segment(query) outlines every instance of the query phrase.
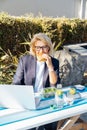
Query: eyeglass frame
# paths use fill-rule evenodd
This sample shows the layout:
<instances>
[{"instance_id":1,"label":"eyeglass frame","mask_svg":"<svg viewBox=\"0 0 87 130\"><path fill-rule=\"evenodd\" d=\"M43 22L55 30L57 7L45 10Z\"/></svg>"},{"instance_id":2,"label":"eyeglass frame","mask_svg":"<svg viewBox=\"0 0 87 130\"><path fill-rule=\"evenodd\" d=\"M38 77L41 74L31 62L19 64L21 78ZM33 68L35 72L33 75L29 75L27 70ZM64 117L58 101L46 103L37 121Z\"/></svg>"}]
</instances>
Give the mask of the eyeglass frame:
<instances>
[{"instance_id":1,"label":"eyeglass frame","mask_svg":"<svg viewBox=\"0 0 87 130\"><path fill-rule=\"evenodd\" d=\"M36 51L40 51L41 49L45 51L45 50L49 49L49 46L45 45L46 46L35 46Z\"/></svg>"}]
</instances>

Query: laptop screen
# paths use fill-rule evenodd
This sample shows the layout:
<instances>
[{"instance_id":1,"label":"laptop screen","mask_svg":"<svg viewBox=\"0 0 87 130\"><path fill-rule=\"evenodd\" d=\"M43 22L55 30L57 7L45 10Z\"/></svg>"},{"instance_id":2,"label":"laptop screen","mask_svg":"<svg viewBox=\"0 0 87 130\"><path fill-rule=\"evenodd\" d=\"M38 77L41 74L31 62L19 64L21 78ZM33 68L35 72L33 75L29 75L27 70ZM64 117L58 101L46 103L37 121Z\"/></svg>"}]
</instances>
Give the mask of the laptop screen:
<instances>
[{"instance_id":1,"label":"laptop screen","mask_svg":"<svg viewBox=\"0 0 87 130\"><path fill-rule=\"evenodd\" d=\"M0 106L3 107L9 108L22 109L35 109L35 102L34 95L33 86L27 85L2 85L4 84L0 85Z\"/></svg>"}]
</instances>

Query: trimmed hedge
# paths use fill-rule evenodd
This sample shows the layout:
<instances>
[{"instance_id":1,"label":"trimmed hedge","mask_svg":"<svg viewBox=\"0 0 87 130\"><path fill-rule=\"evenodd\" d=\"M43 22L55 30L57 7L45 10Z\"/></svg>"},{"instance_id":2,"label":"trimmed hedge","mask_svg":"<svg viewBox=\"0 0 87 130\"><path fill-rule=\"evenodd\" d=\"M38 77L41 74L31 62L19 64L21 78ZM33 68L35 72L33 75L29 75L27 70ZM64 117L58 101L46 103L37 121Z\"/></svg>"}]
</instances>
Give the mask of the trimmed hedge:
<instances>
[{"instance_id":1,"label":"trimmed hedge","mask_svg":"<svg viewBox=\"0 0 87 130\"><path fill-rule=\"evenodd\" d=\"M28 50L30 46L26 45L26 49L23 48L25 48L25 42L28 41L30 42L31 39L34 34L39 32L43 32L47 34L53 40L51 41L55 44L55 48L59 44L61 43L62 45L69 44L73 44L78 43L87 42L87 20L73 19L64 18L60 18L42 17L34 17L30 15L18 17L14 17L9 15L10 14L4 13L0 13L0 45L6 52L9 48L11 50L12 54L18 54L21 52L25 52L27 48ZM20 44L20 43L24 43L24 44ZM57 51L57 48L56 49Z\"/></svg>"}]
</instances>

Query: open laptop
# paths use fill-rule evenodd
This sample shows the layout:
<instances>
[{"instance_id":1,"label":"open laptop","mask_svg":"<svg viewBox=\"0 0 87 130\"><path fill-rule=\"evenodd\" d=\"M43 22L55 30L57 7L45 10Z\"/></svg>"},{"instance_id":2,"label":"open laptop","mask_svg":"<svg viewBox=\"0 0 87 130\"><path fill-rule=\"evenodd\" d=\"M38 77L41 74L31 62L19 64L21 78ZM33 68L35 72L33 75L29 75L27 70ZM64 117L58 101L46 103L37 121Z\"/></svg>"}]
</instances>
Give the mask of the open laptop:
<instances>
[{"instance_id":1,"label":"open laptop","mask_svg":"<svg viewBox=\"0 0 87 130\"><path fill-rule=\"evenodd\" d=\"M33 86L29 85L0 85L0 107L2 107L14 109L28 109L32 110L45 108L51 106L49 105L53 105L55 102L55 98L42 100L41 101L41 97L37 94L39 93L34 93Z\"/></svg>"},{"instance_id":2,"label":"open laptop","mask_svg":"<svg viewBox=\"0 0 87 130\"><path fill-rule=\"evenodd\" d=\"M33 86L27 85L0 85L0 107L12 108L19 109L23 109L21 108L26 109L36 109L35 100L34 95Z\"/></svg>"}]
</instances>

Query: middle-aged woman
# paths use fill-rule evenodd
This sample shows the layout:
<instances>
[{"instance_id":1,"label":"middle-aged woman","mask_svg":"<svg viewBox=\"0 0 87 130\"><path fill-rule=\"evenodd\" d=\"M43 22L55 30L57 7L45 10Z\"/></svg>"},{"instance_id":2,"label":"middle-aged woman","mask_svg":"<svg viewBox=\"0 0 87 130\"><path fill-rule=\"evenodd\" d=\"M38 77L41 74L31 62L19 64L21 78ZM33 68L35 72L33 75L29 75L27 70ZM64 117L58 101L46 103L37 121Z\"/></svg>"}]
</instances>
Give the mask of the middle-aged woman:
<instances>
[{"instance_id":1,"label":"middle-aged woman","mask_svg":"<svg viewBox=\"0 0 87 130\"><path fill-rule=\"evenodd\" d=\"M34 92L38 92L39 91L43 88L47 87L56 86L59 82L60 84L59 71L59 61L51 56L53 51L51 39L45 34L43 33L38 33L37 35L36 33L31 41L30 48L30 54L22 57L20 59L16 72L13 79L13 84L18 85L33 85L34 91ZM49 124L44 126L45 130L53 130L57 129L53 127L53 123ZM43 130L42 128L43 126L38 129Z\"/></svg>"}]
</instances>

